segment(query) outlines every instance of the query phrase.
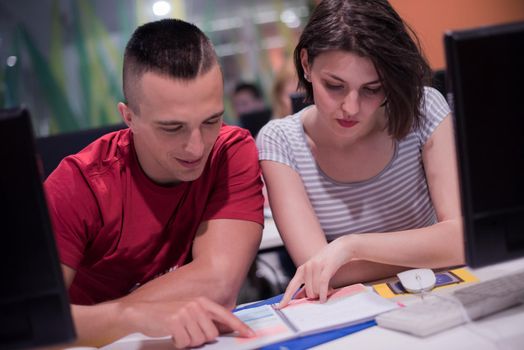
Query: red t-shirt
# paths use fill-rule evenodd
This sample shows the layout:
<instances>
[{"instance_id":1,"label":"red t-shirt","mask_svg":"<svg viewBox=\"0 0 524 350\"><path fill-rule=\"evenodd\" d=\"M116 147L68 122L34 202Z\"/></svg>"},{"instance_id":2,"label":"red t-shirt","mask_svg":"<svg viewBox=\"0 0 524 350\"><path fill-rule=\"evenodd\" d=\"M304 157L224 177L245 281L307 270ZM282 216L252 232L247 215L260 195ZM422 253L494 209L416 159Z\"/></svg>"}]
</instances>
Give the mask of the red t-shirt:
<instances>
[{"instance_id":1,"label":"red t-shirt","mask_svg":"<svg viewBox=\"0 0 524 350\"><path fill-rule=\"evenodd\" d=\"M77 154L65 158L44 183L57 244L62 263L76 270L76 276L69 290L71 303L87 305L114 299L123 296L138 286L186 262L196 232L201 222L213 219L235 219L251 221L263 224L263 206L262 185L255 143L247 131L236 127L223 125L200 179L170 187L162 187L151 181L140 169L133 146L131 130L126 129L105 135Z\"/></svg>"}]
</instances>

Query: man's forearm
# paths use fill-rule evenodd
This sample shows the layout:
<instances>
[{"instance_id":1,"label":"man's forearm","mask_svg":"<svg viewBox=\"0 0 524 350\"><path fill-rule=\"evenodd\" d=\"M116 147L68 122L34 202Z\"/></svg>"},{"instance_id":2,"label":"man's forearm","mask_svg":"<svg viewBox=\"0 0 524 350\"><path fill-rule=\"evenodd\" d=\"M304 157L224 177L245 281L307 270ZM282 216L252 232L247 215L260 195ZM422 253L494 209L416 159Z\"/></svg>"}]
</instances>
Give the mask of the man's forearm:
<instances>
[{"instance_id":1,"label":"man's forearm","mask_svg":"<svg viewBox=\"0 0 524 350\"><path fill-rule=\"evenodd\" d=\"M130 300L125 298L92 306L72 306L74 320L78 335L78 339L75 345L81 345L100 346L114 341L126 335L139 332L147 336L156 337L171 336L175 346L181 343L180 347L197 346L214 339L220 332L220 328L238 332L243 336L253 336L252 331L237 318L226 309L204 297L187 297L176 300L151 302Z\"/></svg>"},{"instance_id":2,"label":"man's forearm","mask_svg":"<svg viewBox=\"0 0 524 350\"><path fill-rule=\"evenodd\" d=\"M205 296L224 306L233 307L235 300L236 294L224 293L225 288L220 288L220 283L212 278L218 278L217 274L210 273L209 269L204 270L195 264L188 264L154 280L146 284L132 293L119 299L108 302L90 306L72 305L71 307L77 335L76 345L100 346L114 341L128 334L139 331L133 327L133 321L129 315L133 315L133 305L144 302L168 300L170 301L186 299L198 296ZM231 287L229 292L234 292Z\"/></svg>"},{"instance_id":3,"label":"man's forearm","mask_svg":"<svg viewBox=\"0 0 524 350\"><path fill-rule=\"evenodd\" d=\"M77 339L74 344L76 345L101 346L114 341L134 331L127 322L122 322L123 310L118 300L91 306L71 305L71 308L77 335Z\"/></svg>"},{"instance_id":4,"label":"man's forearm","mask_svg":"<svg viewBox=\"0 0 524 350\"><path fill-rule=\"evenodd\" d=\"M242 279L229 276L227 272L218 270L208 266L201 266L205 263L192 262L153 280L142 286L124 298L125 300L136 301L147 301L176 300L191 297L204 296L228 308L234 307Z\"/></svg>"},{"instance_id":5,"label":"man's forearm","mask_svg":"<svg viewBox=\"0 0 524 350\"><path fill-rule=\"evenodd\" d=\"M259 224L249 221L222 219L208 221L202 224L194 241L192 251L193 261L145 284L126 297L130 300L147 301L170 301L190 297L203 296L227 308L234 308L238 292L256 255L262 234L262 228Z\"/></svg>"}]
</instances>

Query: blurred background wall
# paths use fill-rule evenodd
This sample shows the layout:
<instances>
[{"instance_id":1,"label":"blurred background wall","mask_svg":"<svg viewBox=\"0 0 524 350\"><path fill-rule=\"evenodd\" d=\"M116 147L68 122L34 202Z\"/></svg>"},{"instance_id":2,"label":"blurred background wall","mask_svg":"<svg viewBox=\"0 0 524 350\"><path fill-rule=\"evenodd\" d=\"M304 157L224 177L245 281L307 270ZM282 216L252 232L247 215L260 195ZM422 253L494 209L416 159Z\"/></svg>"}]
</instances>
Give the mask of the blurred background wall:
<instances>
[{"instance_id":1,"label":"blurred background wall","mask_svg":"<svg viewBox=\"0 0 524 350\"><path fill-rule=\"evenodd\" d=\"M268 102L274 77L289 58L315 1L311 0L39 0L0 0L0 107L10 107L22 104L28 106L33 115L36 132L39 136L117 123L121 121L115 104L123 99L121 89L121 66L124 47L136 25L166 17L177 17L197 24L215 44L225 76L226 122L237 123L231 118L229 95L238 81L254 82L261 87ZM391 0L392 4L419 34L425 51L434 69L444 68L442 36L445 30L524 20L524 0Z\"/></svg>"},{"instance_id":2,"label":"blurred background wall","mask_svg":"<svg viewBox=\"0 0 524 350\"><path fill-rule=\"evenodd\" d=\"M422 42L424 51L433 69L440 69L445 67L445 59L442 38L446 30L470 28L487 25L498 24L524 20L524 0L390 0L390 2L404 19L417 33Z\"/></svg>"}]
</instances>

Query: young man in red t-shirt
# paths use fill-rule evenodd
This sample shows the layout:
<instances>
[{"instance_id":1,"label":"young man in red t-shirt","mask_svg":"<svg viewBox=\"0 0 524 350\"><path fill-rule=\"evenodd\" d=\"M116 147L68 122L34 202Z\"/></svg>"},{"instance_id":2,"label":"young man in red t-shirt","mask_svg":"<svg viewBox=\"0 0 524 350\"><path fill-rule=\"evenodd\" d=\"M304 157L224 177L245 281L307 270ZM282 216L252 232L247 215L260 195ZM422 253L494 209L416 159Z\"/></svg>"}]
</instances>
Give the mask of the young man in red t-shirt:
<instances>
[{"instance_id":1,"label":"young man in red t-shirt","mask_svg":"<svg viewBox=\"0 0 524 350\"><path fill-rule=\"evenodd\" d=\"M127 103L119 103L118 109L129 128L105 135L77 154L67 157L47 179L45 187L66 283L69 291L79 344L101 345L133 332L139 332L152 336L172 336L176 347L198 346L215 338L219 331L235 330L246 336L253 332L226 309L234 306L237 294L260 243L263 220L263 195L256 146L246 130L223 124L223 78L212 44L198 28L183 21L170 19L146 24L136 30L126 48L124 59L123 86Z\"/></svg>"}]
</instances>

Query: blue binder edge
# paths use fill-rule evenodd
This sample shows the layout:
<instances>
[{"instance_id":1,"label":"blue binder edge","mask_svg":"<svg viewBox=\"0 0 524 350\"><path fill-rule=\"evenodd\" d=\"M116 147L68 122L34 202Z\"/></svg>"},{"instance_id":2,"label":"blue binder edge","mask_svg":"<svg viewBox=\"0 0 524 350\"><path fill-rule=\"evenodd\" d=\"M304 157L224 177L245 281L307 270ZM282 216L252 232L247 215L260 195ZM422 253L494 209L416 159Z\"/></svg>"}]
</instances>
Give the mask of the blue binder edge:
<instances>
[{"instance_id":1,"label":"blue binder edge","mask_svg":"<svg viewBox=\"0 0 524 350\"><path fill-rule=\"evenodd\" d=\"M342 328L306 336L299 337L285 341L276 343L261 348L259 348L265 350L298 349L296 350L306 349L331 341L339 338L359 331L376 325L375 320L369 321ZM252 308L264 305L278 304L284 295L282 294L235 309L234 311L238 311Z\"/></svg>"}]
</instances>

